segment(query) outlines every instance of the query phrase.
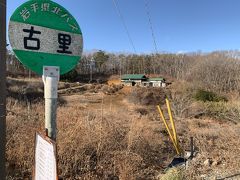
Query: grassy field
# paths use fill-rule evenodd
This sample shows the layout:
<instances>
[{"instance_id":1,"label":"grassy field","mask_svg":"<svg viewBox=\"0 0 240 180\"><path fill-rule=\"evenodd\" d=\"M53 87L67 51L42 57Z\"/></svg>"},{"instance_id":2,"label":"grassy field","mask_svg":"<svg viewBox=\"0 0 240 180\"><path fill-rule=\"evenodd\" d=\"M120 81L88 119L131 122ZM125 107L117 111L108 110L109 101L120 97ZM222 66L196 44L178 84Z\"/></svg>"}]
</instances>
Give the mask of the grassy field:
<instances>
[{"instance_id":1,"label":"grassy field","mask_svg":"<svg viewBox=\"0 0 240 180\"><path fill-rule=\"evenodd\" d=\"M120 86L115 79L106 84L59 83L59 103L57 115L57 127L58 131L57 142L59 177L63 179L120 179L124 180L139 179L209 179L231 177L239 180L240 166L240 126L238 121L240 113L238 99L234 94L227 95L228 102L200 102L194 99L195 88L183 82L176 82L165 89L143 88L132 88ZM44 132L44 110L43 87L41 80L28 81L15 79L8 79L7 124L7 161L8 179L31 179L33 160L34 135L35 131ZM166 109L164 102L165 97L169 97L173 110L178 134L181 147L185 150L189 149L189 137L194 137L197 154L188 164L188 168L173 170L166 172L166 168L176 154L172 144L156 109L156 104L161 104L166 114Z\"/></svg>"}]
</instances>

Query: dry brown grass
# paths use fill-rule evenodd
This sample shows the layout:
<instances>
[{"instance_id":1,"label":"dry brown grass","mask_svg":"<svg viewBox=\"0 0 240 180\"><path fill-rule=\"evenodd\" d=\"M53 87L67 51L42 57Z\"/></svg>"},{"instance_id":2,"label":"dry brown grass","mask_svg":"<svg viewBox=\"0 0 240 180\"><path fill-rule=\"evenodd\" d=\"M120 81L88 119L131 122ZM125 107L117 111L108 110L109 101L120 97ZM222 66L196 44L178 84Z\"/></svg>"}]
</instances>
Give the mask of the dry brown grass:
<instances>
[{"instance_id":1,"label":"dry brown grass","mask_svg":"<svg viewBox=\"0 0 240 180\"><path fill-rule=\"evenodd\" d=\"M166 132L163 123L159 119L156 109L151 106L146 106L136 103L131 103L126 100L126 92L123 88L119 93L108 95L101 92L95 93L91 93L89 90L84 93L69 95L61 97L65 103L61 103L58 109L58 131L57 142L58 156L59 176L63 179L120 179L124 180L135 179L156 179L171 160L175 154L172 144ZM198 154L195 159L191 161L188 169L184 171L185 179L199 179L201 175L214 176L233 175L240 167L239 150L240 138L239 124L206 118L198 119L183 119L175 116L177 131L183 149L188 149L189 137L193 136L198 150ZM43 101L33 101L31 106L22 99L18 99L9 97L7 106L8 110L7 123L7 166L9 179L31 179L33 159L34 134L36 130L43 132L44 122L44 106ZM217 161L217 165L204 166L203 163L208 157L213 162Z\"/></svg>"},{"instance_id":2,"label":"dry brown grass","mask_svg":"<svg viewBox=\"0 0 240 180\"><path fill-rule=\"evenodd\" d=\"M233 175L239 173L240 165L240 156L239 158L240 151L239 147L240 141L240 137L239 124L235 125L232 123L225 123L210 119L206 120L203 119L199 122L189 122L187 129L189 130L189 134L194 136L198 150L199 154L197 156L194 160L190 162L189 169L187 169L186 174L187 177L191 177L190 179L198 178L202 175L206 175L209 177L219 177L217 178L223 177L227 175ZM210 165L203 165L207 159L210 159Z\"/></svg>"},{"instance_id":3,"label":"dry brown grass","mask_svg":"<svg viewBox=\"0 0 240 180\"><path fill-rule=\"evenodd\" d=\"M79 100L77 103L76 99L81 97L75 97L74 103L67 104L63 105L58 108L58 138L57 142L58 146L58 161L60 177L67 179L78 179L82 178L93 179L97 179L117 177L123 179L134 179L137 177L154 177L157 172L163 168L158 165L164 158L160 155L162 150L168 151L167 147L171 153L171 146L165 147L164 139L159 132L159 128L155 123L144 117L140 117L127 109L124 104L119 108L119 104L113 101L108 101L109 97L99 93L99 96L92 96L92 101L83 103ZM43 103L32 104L30 113L28 112L26 104L12 99L8 99L8 107L9 111L7 119L8 129L7 131L8 135L7 155L8 163L8 177L19 178L31 176L33 157L34 134L35 130L39 130L43 131L44 108ZM104 101L98 101L97 105L91 103L94 99L97 100L102 97Z\"/></svg>"}]
</instances>

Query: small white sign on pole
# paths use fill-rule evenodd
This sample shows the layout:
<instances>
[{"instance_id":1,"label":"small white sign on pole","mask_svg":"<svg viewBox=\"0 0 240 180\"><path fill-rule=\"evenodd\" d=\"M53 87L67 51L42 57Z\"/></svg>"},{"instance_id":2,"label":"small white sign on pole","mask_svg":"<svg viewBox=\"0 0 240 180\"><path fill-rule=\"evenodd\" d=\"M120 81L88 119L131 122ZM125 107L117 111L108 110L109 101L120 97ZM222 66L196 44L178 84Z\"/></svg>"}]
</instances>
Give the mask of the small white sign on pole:
<instances>
[{"instance_id":1,"label":"small white sign on pole","mask_svg":"<svg viewBox=\"0 0 240 180\"><path fill-rule=\"evenodd\" d=\"M36 133L35 144L35 160L34 175L33 179L36 180L56 180L58 179L57 174L57 169L56 150L56 144L50 138L46 137L43 136L38 133Z\"/></svg>"}]
</instances>

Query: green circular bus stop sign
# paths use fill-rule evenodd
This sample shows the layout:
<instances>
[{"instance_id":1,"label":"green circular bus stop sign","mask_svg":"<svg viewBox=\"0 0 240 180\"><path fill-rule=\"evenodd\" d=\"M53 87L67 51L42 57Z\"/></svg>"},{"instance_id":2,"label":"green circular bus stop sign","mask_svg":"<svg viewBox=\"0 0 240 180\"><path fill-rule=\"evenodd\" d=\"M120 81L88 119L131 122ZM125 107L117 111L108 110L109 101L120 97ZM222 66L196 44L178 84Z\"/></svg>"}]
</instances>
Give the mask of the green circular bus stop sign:
<instances>
[{"instance_id":1,"label":"green circular bus stop sign","mask_svg":"<svg viewBox=\"0 0 240 180\"><path fill-rule=\"evenodd\" d=\"M81 57L83 47L82 32L75 18L64 8L56 3L49 0L29 0L16 9L10 19L9 28L9 40L13 50L18 59L28 68L40 75L43 73L43 66L60 66L60 74L64 74L73 69L77 64Z\"/></svg>"}]
</instances>

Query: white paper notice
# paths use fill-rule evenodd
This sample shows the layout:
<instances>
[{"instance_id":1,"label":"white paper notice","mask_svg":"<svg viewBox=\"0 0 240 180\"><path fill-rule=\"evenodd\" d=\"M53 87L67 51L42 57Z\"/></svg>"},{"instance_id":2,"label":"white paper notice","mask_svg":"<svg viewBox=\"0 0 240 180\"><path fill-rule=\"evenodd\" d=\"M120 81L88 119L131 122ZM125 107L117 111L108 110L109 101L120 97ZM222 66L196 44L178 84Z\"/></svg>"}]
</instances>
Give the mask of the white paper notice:
<instances>
[{"instance_id":1,"label":"white paper notice","mask_svg":"<svg viewBox=\"0 0 240 180\"><path fill-rule=\"evenodd\" d=\"M35 159L35 175L34 179L37 180L56 180L57 178L57 174L56 157L54 144L51 143L44 139L43 137L38 134L36 134L36 140Z\"/></svg>"}]
</instances>

